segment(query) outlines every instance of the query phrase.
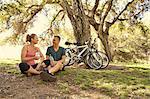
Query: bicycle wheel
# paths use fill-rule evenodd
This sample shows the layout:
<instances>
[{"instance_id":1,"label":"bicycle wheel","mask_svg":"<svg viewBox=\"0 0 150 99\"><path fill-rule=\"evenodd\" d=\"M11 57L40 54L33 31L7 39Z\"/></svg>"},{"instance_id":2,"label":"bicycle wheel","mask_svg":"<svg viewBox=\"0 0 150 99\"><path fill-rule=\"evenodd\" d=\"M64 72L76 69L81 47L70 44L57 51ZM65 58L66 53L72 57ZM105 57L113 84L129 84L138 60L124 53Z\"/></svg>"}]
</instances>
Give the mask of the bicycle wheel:
<instances>
[{"instance_id":1,"label":"bicycle wheel","mask_svg":"<svg viewBox=\"0 0 150 99\"><path fill-rule=\"evenodd\" d=\"M71 50L70 48L66 48L65 50L65 54L66 56L64 65L67 66L73 65L74 63L74 61L72 57Z\"/></svg>"},{"instance_id":2,"label":"bicycle wheel","mask_svg":"<svg viewBox=\"0 0 150 99\"><path fill-rule=\"evenodd\" d=\"M93 52L89 54L88 54L86 58L86 63L90 68L95 69L97 70L101 68L102 64L102 58L98 53L94 52Z\"/></svg>"},{"instance_id":3,"label":"bicycle wheel","mask_svg":"<svg viewBox=\"0 0 150 99\"><path fill-rule=\"evenodd\" d=\"M97 52L102 58L103 63L101 67L103 69L107 67L109 63L109 60L106 54L100 51Z\"/></svg>"}]
</instances>

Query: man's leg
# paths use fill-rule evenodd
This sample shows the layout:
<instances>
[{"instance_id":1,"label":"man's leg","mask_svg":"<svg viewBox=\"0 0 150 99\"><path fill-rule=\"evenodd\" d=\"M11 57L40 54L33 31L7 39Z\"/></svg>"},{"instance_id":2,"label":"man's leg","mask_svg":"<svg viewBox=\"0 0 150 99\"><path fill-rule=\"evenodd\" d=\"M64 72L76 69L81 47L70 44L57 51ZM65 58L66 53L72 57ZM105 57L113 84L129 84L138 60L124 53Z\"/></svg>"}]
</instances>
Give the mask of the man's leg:
<instances>
[{"instance_id":1,"label":"man's leg","mask_svg":"<svg viewBox=\"0 0 150 99\"><path fill-rule=\"evenodd\" d=\"M60 70L62 70L63 66L64 65L60 62L57 62L56 65L52 66L54 67L49 66L48 69L49 73L50 73L54 75L54 73Z\"/></svg>"},{"instance_id":2,"label":"man's leg","mask_svg":"<svg viewBox=\"0 0 150 99\"><path fill-rule=\"evenodd\" d=\"M50 73L49 74L47 70L46 71L45 73L45 71L40 74L41 79L44 81L48 81L52 82L57 80L57 78L53 75ZM44 60L42 64L45 69L47 69L49 68L49 70L51 66L50 65L50 60Z\"/></svg>"}]
</instances>

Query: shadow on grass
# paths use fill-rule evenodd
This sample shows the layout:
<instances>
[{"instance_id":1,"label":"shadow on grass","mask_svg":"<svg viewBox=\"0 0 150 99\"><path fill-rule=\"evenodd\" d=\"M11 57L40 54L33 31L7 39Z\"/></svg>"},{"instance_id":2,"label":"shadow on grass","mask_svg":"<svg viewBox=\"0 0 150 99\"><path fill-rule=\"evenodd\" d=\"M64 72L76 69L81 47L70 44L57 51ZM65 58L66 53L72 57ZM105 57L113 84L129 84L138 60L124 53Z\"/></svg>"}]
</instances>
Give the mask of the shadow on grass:
<instances>
[{"instance_id":1,"label":"shadow on grass","mask_svg":"<svg viewBox=\"0 0 150 99\"><path fill-rule=\"evenodd\" d=\"M138 67L126 67L122 69L108 69L100 70L82 69L77 69L67 68L66 71L62 72L59 74L58 75L59 79L63 79L63 83L66 82L70 85L77 85L83 90L97 90L101 93L105 94L112 97L121 97L123 98L132 97L136 96L137 98L140 97L140 98L144 97L146 98L150 96L150 69L146 68Z\"/></svg>"},{"instance_id":2,"label":"shadow on grass","mask_svg":"<svg viewBox=\"0 0 150 99\"><path fill-rule=\"evenodd\" d=\"M96 92L99 94L103 94L112 97L118 97L124 99L131 97L129 98L146 98L150 97L150 70L149 68L139 67L134 67L116 66L109 66L109 67L105 69L95 70L90 69L72 68L70 67L65 69L65 71L63 71L57 74L56 75L58 79L58 81L55 85L58 90L63 93L70 94L68 93L72 93L72 87L76 86L77 90L76 93L80 93L80 91L84 90L92 93ZM13 74L20 74L20 72L17 68L15 64L10 63L6 62L8 63L0 63L0 72L8 73ZM39 84L43 84L43 82L38 82Z\"/></svg>"}]
</instances>

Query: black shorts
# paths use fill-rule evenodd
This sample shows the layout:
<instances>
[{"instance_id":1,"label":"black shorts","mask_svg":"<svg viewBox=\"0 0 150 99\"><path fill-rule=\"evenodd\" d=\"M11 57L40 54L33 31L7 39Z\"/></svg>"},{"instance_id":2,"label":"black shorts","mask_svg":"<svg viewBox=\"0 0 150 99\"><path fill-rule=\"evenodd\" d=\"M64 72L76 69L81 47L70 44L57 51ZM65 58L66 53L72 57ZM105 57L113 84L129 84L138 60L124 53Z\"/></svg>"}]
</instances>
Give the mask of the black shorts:
<instances>
[{"instance_id":1,"label":"black shorts","mask_svg":"<svg viewBox=\"0 0 150 99\"><path fill-rule=\"evenodd\" d=\"M50 64L50 60L45 60L44 59L43 64L44 62L47 68Z\"/></svg>"},{"instance_id":2,"label":"black shorts","mask_svg":"<svg viewBox=\"0 0 150 99\"><path fill-rule=\"evenodd\" d=\"M20 63L19 65L20 71L24 74L26 74L26 70L27 72L30 68L30 65L29 65L26 63ZM31 65L33 69L34 68L35 69L36 68L38 64L33 64L35 65Z\"/></svg>"}]
</instances>

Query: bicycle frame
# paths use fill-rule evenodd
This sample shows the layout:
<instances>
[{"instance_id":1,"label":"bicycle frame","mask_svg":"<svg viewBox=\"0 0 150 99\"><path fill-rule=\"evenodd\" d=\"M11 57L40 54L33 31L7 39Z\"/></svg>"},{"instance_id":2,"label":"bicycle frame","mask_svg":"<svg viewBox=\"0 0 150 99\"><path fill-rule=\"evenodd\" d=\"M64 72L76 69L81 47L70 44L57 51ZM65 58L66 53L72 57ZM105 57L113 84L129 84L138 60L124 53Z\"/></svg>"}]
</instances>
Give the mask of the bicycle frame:
<instances>
[{"instance_id":1,"label":"bicycle frame","mask_svg":"<svg viewBox=\"0 0 150 99\"><path fill-rule=\"evenodd\" d=\"M75 48L79 49L83 48L82 51L79 52L77 56L78 58L81 57L84 52L89 48L88 45L81 45L83 46L78 46Z\"/></svg>"},{"instance_id":2,"label":"bicycle frame","mask_svg":"<svg viewBox=\"0 0 150 99\"><path fill-rule=\"evenodd\" d=\"M91 68L94 69L100 69L102 66L102 68L106 68L108 66L109 62L109 61L106 55L102 53L96 49L94 43L95 45L95 39L93 44L87 42L86 41L84 45L78 45L77 43L73 43L67 42L64 44L69 45L75 45L75 46L70 48L66 48L66 54L67 52L66 56L68 56L66 63L66 67L67 65L69 66L73 65L75 62L80 63L78 62L83 62Z\"/></svg>"}]
</instances>

